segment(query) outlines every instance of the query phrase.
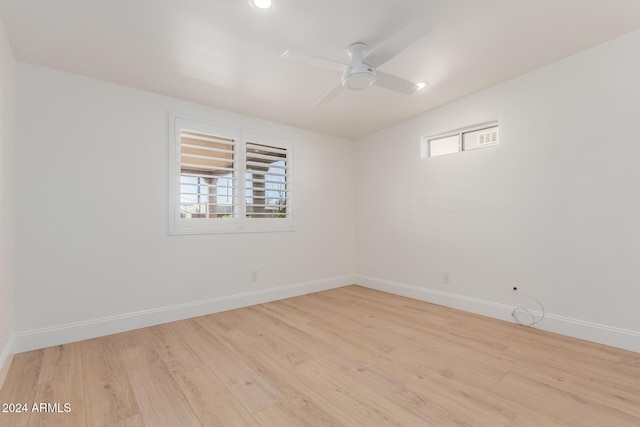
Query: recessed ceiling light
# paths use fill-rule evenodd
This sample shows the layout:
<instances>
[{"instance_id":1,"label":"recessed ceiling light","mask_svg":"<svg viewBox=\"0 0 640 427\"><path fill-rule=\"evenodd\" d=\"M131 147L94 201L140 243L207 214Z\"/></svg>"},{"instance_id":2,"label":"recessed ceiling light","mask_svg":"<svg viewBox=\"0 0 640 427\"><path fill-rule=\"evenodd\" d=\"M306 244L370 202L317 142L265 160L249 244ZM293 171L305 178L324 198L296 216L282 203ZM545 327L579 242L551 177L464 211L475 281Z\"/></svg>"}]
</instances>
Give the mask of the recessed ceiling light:
<instances>
[{"instance_id":1,"label":"recessed ceiling light","mask_svg":"<svg viewBox=\"0 0 640 427\"><path fill-rule=\"evenodd\" d=\"M427 82L420 82L416 84L417 91L423 89L427 87L429 83Z\"/></svg>"},{"instance_id":2,"label":"recessed ceiling light","mask_svg":"<svg viewBox=\"0 0 640 427\"><path fill-rule=\"evenodd\" d=\"M250 4L255 7L259 9L265 10L270 8L272 4L272 0L250 0Z\"/></svg>"}]
</instances>

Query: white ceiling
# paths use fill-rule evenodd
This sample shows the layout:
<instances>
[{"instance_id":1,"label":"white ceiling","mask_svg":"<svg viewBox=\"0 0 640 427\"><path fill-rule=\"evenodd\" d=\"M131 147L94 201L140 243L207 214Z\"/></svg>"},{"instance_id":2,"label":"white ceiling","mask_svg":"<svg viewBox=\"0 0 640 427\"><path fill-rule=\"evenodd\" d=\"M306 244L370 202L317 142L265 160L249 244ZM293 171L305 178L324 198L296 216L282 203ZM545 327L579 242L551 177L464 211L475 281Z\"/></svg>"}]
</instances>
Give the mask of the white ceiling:
<instances>
[{"instance_id":1,"label":"white ceiling","mask_svg":"<svg viewBox=\"0 0 640 427\"><path fill-rule=\"evenodd\" d=\"M274 6L268 11L256 10L243 0L0 0L0 10L16 59L55 68L169 96L347 138L357 138L459 98L640 28L640 0L273 0ZM426 35L379 69L412 81L430 81L429 88L409 96L378 88L345 92L324 108L314 110L310 107L341 78L339 73L279 58L282 52L289 49L346 62L345 46L361 40L373 47L416 20L431 28Z\"/></svg>"}]
</instances>

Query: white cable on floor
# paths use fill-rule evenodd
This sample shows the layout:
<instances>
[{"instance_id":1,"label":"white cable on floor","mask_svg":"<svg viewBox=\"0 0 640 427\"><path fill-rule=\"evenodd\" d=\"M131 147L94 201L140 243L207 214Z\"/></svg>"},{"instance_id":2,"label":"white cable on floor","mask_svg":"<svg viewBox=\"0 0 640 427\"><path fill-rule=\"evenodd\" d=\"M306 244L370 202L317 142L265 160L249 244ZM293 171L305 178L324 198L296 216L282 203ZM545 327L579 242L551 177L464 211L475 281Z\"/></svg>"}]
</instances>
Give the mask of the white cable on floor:
<instances>
[{"instance_id":1,"label":"white cable on floor","mask_svg":"<svg viewBox=\"0 0 640 427\"><path fill-rule=\"evenodd\" d=\"M544 319L545 315L545 310L543 304L538 300L534 297L524 292L520 291L514 286L513 292L518 292L532 299L540 306L542 313L541 317L537 319L535 315L531 311L526 308L522 307L517 307L512 311L511 315L517 323L526 326L532 326L540 322ZM530 317L531 319L530 323L526 323L518 316L518 312L522 316L523 313Z\"/></svg>"}]
</instances>

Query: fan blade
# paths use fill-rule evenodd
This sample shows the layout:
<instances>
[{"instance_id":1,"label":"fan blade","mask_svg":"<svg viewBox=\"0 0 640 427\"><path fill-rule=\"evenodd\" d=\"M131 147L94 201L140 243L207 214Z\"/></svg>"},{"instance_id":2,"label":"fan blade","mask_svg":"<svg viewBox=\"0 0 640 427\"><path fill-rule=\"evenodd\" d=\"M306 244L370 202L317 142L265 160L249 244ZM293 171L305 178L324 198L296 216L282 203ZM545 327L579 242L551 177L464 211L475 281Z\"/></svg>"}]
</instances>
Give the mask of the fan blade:
<instances>
[{"instance_id":1,"label":"fan blade","mask_svg":"<svg viewBox=\"0 0 640 427\"><path fill-rule=\"evenodd\" d=\"M312 108L315 109L323 107L334 99L341 93L342 93L344 89L343 84L339 83L330 90L321 98L314 104Z\"/></svg>"},{"instance_id":2,"label":"fan blade","mask_svg":"<svg viewBox=\"0 0 640 427\"><path fill-rule=\"evenodd\" d=\"M339 71L343 71L348 65L337 61L296 52L294 51L288 50L282 53L280 57L286 59L291 59L300 62L309 64L327 69Z\"/></svg>"},{"instance_id":3,"label":"fan blade","mask_svg":"<svg viewBox=\"0 0 640 427\"><path fill-rule=\"evenodd\" d=\"M365 62L375 68L385 63L404 50L423 36L430 30L424 23L413 22L383 42L369 53L365 58Z\"/></svg>"},{"instance_id":4,"label":"fan blade","mask_svg":"<svg viewBox=\"0 0 640 427\"><path fill-rule=\"evenodd\" d=\"M403 79L394 75L386 73L380 71L376 71L376 78L375 85L394 91L403 93L410 94L414 93L417 88L416 84Z\"/></svg>"}]
</instances>

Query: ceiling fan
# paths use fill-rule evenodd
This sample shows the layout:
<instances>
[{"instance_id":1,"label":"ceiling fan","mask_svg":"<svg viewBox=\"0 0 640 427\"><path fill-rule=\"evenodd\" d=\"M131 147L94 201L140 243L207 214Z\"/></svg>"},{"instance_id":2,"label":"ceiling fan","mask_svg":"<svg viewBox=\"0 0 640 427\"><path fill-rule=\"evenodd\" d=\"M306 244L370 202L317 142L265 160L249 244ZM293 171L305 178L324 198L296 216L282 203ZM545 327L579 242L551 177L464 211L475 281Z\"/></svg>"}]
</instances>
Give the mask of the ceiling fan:
<instances>
[{"instance_id":1,"label":"ceiling fan","mask_svg":"<svg viewBox=\"0 0 640 427\"><path fill-rule=\"evenodd\" d=\"M303 62L342 72L341 81L314 104L312 108L318 108L327 104L339 95L344 89L357 90L363 90L374 85L400 93L411 94L418 88L418 84L406 80L394 75L377 70L378 67L390 60L423 36L429 29L424 25L414 23L401 30L370 51L367 45L362 42L357 42L348 46L346 51L350 61L346 63L287 50L282 54L281 58L297 60Z\"/></svg>"}]
</instances>

